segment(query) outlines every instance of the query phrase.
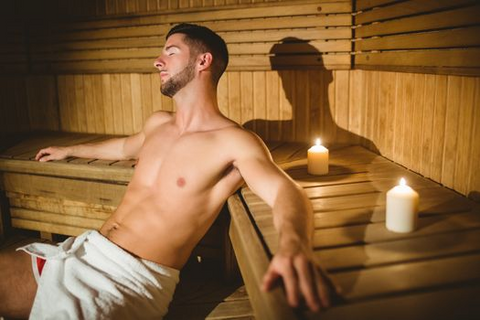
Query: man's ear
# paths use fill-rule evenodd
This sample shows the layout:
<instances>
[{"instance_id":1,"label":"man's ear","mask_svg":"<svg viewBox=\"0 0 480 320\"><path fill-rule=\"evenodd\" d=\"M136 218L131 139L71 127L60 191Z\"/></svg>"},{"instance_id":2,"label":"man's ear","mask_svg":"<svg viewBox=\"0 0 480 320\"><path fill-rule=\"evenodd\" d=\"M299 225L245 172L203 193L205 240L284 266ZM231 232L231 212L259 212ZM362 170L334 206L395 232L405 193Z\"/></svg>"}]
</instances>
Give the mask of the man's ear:
<instances>
[{"instance_id":1,"label":"man's ear","mask_svg":"<svg viewBox=\"0 0 480 320\"><path fill-rule=\"evenodd\" d=\"M206 69L210 67L212 63L213 59L213 57L211 53L207 52L202 54L199 56L199 64L198 62L199 70L201 71Z\"/></svg>"}]
</instances>

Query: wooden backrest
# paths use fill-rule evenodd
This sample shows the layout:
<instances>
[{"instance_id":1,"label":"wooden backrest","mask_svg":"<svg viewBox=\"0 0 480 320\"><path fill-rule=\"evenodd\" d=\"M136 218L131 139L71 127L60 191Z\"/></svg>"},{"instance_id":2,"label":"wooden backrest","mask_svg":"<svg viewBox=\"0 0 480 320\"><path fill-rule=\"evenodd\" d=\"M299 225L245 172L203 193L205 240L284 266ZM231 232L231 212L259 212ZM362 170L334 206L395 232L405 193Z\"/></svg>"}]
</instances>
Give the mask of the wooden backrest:
<instances>
[{"instance_id":1,"label":"wooden backrest","mask_svg":"<svg viewBox=\"0 0 480 320\"><path fill-rule=\"evenodd\" d=\"M137 14L133 16L117 17L106 17L80 21L55 22L48 25L30 26L29 39L29 69L35 73L97 73L120 72L154 72L153 59L158 56L165 41L165 35L173 25L182 22L196 23L207 26L220 34L226 41L230 54L229 70L263 70L293 68L311 68L346 69L350 68L351 35L351 2L343 0L310 0L267 3L255 5L238 5L227 8L206 8L171 10L156 14ZM281 46L273 55L272 49L287 38L296 38Z\"/></svg>"},{"instance_id":2,"label":"wooden backrest","mask_svg":"<svg viewBox=\"0 0 480 320\"><path fill-rule=\"evenodd\" d=\"M355 9L357 12L354 19L355 28L354 33L354 49L356 53L354 57L355 68L362 69L390 70L476 75L480 74L480 10L480 2L473 0L410 0L406 1L390 0L357 0Z\"/></svg>"}]
</instances>

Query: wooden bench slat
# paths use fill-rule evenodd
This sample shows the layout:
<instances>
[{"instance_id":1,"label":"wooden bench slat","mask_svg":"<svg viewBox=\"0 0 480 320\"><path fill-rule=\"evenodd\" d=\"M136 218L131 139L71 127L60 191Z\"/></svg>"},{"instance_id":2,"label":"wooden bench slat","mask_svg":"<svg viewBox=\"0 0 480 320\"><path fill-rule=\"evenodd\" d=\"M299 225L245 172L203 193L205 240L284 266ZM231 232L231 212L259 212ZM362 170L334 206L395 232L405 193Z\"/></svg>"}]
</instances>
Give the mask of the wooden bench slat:
<instances>
[{"instance_id":1,"label":"wooden bench slat","mask_svg":"<svg viewBox=\"0 0 480 320\"><path fill-rule=\"evenodd\" d=\"M418 224L418 229L413 233L404 234L391 232L386 229L384 222L380 222L366 225L326 229L322 229L315 233L314 238L314 242L317 248L325 248L329 247L381 242L395 239L419 237L439 233L465 230L473 228L480 228L480 212L475 211L470 212L444 215L430 216L420 216Z\"/></svg>"},{"instance_id":2,"label":"wooden bench slat","mask_svg":"<svg viewBox=\"0 0 480 320\"><path fill-rule=\"evenodd\" d=\"M68 179L56 177L42 176L5 172L3 176L5 191L19 193L28 194L38 196L44 196L56 198L97 204L106 205L117 206L126 190L126 186L110 183L104 183L93 181Z\"/></svg>"},{"instance_id":3,"label":"wooden bench slat","mask_svg":"<svg viewBox=\"0 0 480 320\"><path fill-rule=\"evenodd\" d=\"M63 134L58 132L47 132L40 135L35 135L16 144L10 148L1 152L0 157L5 158L11 158L17 155L36 149L40 150L42 146L51 142L48 141L56 141L56 139L64 139L65 135L72 136L76 134L68 133Z\"/></svg>"},{"instance_id":4,"label":"wooden bench slat","mask_svg":"<svg viewBox=\"0 0 480 320\"><path fill-rule=\"evenodd\" d=\"M81 217L73 216L42 211L38 211L30 210L19 208L11 208L10 210L12 218L18 221L23 220L41 222L43 222L55 225L64 225L82 228L87 229L91 229L98 230L103 225L105 221L101 219L96 219Z\"/></svg>"},{"instance_id":5,"label":"wooden bench slat","mask_svg":"<svg viewBox=\"0 0 480 320\"><path fill-rule=\"evenodd\" d=\"M386 202L385 194L378 192L373 193L350 195L346 195L341 197L319 198L311 200L314 212L340 211L345 210L378 207L384 207ZM436 187L417 190L422 200L419 205L419 211L436 212L435 206L439 203L442 203L445 209L451 206L455 207L459 210L467 211L472 209L472 202L465 198L460 196L454 192L441 187ZM263 203L249 205L250 210L254 216L265 214L269 214L272 209Z\"/></svg>"},{"instance_id":6,"label":"wooden bench slat","mask_svg":"<svg viewBox=\"0 0 480 320\"><path fill-rule=\"evenodd\" d=\"M480 313L480 306L478 303L478 297L480 293L480 285L477 281L461 286L449 287L439 289L435 288L428 290L423 289L416 292L407 292L400 294L378 297L374 299L368 299L350 304L342 304L329 309L322 313L322 320L351 319L365 320L382 319L387 315L389 320L402 320L406 319L413 320L436 319L452 320L463 319L474 320ZM318 315L308 313L306 319L318 319Z\"/></svg>"},{"instance_id":7,"label":"wooden bench slat","mask_svg":"<svg viewBox=\"0 0 480 320\"><path fill-rule=\"evenodd\" d=\"M317 229L314 233L314 243L316 249L321 249L353 245L377 243L399 239L414 238L429 235L448 232L466 230L474 228L480 228L480 211L470 211L461 213L444 215L428 216L420 216L418 224L418 229L413 233L397 233L391 232L386 229L384 221L377 222L364 225L356 225ZM277 252L278 234L274 227L272 219L266 218L257 220L257 224L261 231L269 247L273 252Z\"/></svg>"},{"instance_id":8,"label":"wooden bench slat","mask_svg":"<svg viewBox=\"0 0 480 320\"><path fill-rule=\"evenodd\" d=\"M355 41L355 51L382 50L418 49L438 48L467 47L480 46L480 38L478 35L480 32L480 26L470 27L444 30L440 31L412 34L388 36L376 38L372 38Z\"/></svg>"},{"instance_id":9,"label":"wooden bench slat","mask_svg":"<svg viewBox=\"0 0 480 320\"><path fill-rule=\"evenodd\" d=\"M114 212L116 208L115 206L101 205L83 202L54 198L45 197L11 192L6 192L11 207L54 213L72 216L106 220Z\"/></svg>"},{"instance_id":10,"label":"wooden bench slat","mask_svg":"<svg viewBox=\"0 0 480 320\"><path fill-rule=\"evenodd\" d=\"M458 0L454 1L446 0L425 0L419 1L410 0L378 8L378 9L366 11L355 16L355 24L362 24L407 16L412 15L417 15L421 13L428 13L434 11L449 9L454 7L458 7L461 5L466 5L471 4L475 1L469 0Z\"/></svg>"},{"instance_id":11,"label":"wooden bench slat","mask_svg":"<svg viewBox=\"0 0 480 320\"><path fill-rule=\"evenodd\" d=\"M12 227L22 229L34 230L43 232L60 234L72 236L77 236L83 233L89 229L79 227L64 225L56 225L49 223L36 221L16 219L17 218L12 218L11 221Z\"/></svg>"},{"instance_id":12,"label":"wooden bench slat","mask_svg":"<svg viewBox=\"0 0 480 320\"><path fill-rule=\"evenodd\" d=\"M370 181L336 185L305 188L306 195L311 199L325 198L352 195L367 194L371 193L386 192L398 184L399 179L395 177L388 178L388 172L385 172L385 179L381 181ZM409 179L408 185L417 190L428 188L434 188L439 186L433 182L420 177L416 179ZM263 200L251 191L248 193L242 192L243 197L250 205L263 204Z\"/></svg>"},{"instance_id":13,"label":"wooden bench slat","mask_svg":"<svg viewBox=\"0 0 480 320\"><path fill-rule=\"evenodd\" d=\"M340 273L333 275L334 278L345 291L344 296L349 300L364 299L368 297L383 296L390 294L422 289L438 287L471 282L480 280L480 254L476 254L466 255L429 261L416 262L370 269Z\"/></svg>"},{"instance_id":14,"label":"wooden bench slat","mask_svg":"<svg viewBox=\"0 0 480 320\"><path fill-rule=\"evenodd\" d=\"M95 135L79 133L75 133L64 137L53 140L48 141L48 143L43 144L25 152L17 155L13 158L15 159L30 160L34 160L35 155L37 154L39 150L46 147L55 146L67 146L84 143L103 141L106 138L99 135Z\"/></svg>"},{"instance_id":15,"label":"wooden bench slat","mask_svg":"<svg viewBox=\"0 0 480 320\"><path fill-rule=\"evenodd\" d=\"M80 178L88 177L92 179L97 179L105 181L111 181L120 182L126 184L129 182L133 174L133 168L129 169L119 166L100 167L90 166L87 164L65 163L55 161L53 162L40 163L35 161L26 160L4 159L0 159L0 170L22 173L28 173L35 172L39 174L51 175L63 177Z\"/></svg>"},{"instance_id":16,"label":"wooden bench slat","mask_svg":"<svg viewBox=\"0 0 480 320\"><path fill-rule=\"evenodd\" d=\"M361 38L365 37L404 33L425 31L452 28L471 25L480 23L480 4L468 7L433 13L386 21L379 23L366 25L355 28L355 38Z\"/></svg>"},{"instance_id":17,"label":"wooden bench slat","mask_svg":"<svg viewBox=\"0 0 480 320\"><path fill-rule=\"evenodd\" d=\"M452 255L463 254L480 251L480 229L471 229L458 232L451 232L443 234L435 234L424 237L394 240L386 242L374 243L361 246L352 246L339 248L316 250L315 254L324 267L331 272L337 272L341 270L356 268L368 268L381 265L406 262L421 259L421 260L437 258Z\"/></svg>"}]
</instances>

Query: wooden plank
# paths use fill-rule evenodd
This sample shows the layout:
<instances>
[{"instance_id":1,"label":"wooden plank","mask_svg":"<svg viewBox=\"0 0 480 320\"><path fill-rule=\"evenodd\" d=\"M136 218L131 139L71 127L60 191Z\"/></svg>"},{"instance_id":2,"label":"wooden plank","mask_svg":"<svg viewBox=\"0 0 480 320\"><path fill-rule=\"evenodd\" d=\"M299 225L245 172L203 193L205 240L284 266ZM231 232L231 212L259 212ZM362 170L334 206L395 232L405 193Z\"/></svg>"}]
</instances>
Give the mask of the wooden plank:
<instances>
[{"instance_id":1,"label":"wooden plank","mask_svg":"<svg viewBox=\"0 0 480 320\"><path fill-rule=\"evenodd\" d=\"M260 2L254 6L246 5L235 8L236 6L212 11L211 8L196 8L190 11L192 12L173 10L170 13L167 9L160 14L152 15L139 15L134 18L127 16L122 18L100 19L94 19L62 24L61 29L66 31L81 30L115 27L119 25L126 26L133 26L157 24L174 24L188 21L192 23L216 20L216 21L245 19L293 16L302 16L314 14L351 13L351 3L347 1L304 1L299 3L298 1L292 1L289 3L265 3L263 6Z\"/></svg>"},{"instance_id":2,"label":"wooden plank","mask_svg":"<svg viewBox=\"0 0 480 320\"><path fill-rule=\"evenodd\" d=\"M425 288L439 287L448 285L463 284L480 279L480 254L475 254L429 261L416 262L371 269L335 274L334 278L346 292L345 293L346 298L351 301L362 298L379 296L394 293L417 290ZM456 269L456 273L451 271Z\"/></svg>"},{"instance_id":3,"label":"wooden plank","mask_svg":"<svg viewBox=\"0 0 480 320\"><path fill-rule=\"evenodd\" d=\"M452 49L450 50L427 50L405 51L394 51L375 53L363 53L354 55L355 65L360 68L365 65L384 66L400 66L423 67L437 67L441 68L450 67L455 67L476 68L480 67L480 49Z\"/></svg>"},{"instance_id":4,"label":"wooden plank","mask_svg":"<svg viewBox=\"0 0 480 320\"><path fill-rule=\"evenodd\" d=\"M473 144L470 152L471 162L469 178L469 192L468 197L480 204L480 171L477 169L480 162L480 145L477 143ZM472 137L476 137L480 136L480 111L478 107L474 108L473 122ZM480 104L480 79L475 77L475 95L474 99L476 107Z\"/></svg>"},{"instance_id":5,"label":"wooden plank","mask_svg":"<svg viewBox=\"0 0 480 320\"><path fill-rule=\"evenodd\" d=\"M434 319L454 320L459 319L473 320L477 318L480 313L480 309L477 298L480 293L480 286L477 281L470 284L465 284L459 287L435 289L405 293L400 295L384 296L373 299L368 299L354 303L347 303L338 305L329 309L322 313L322 319L330 320L339 319L357 319L361 320L384 319L387 313L390 320L398 320L409 319L413 320ZM309 314L308 319L318 319L317 314Z\"/></svg>"},{"instance_id":6,"label":"wooden plank","mask_svg":"<svg viewBox=\"0 0 480 320\"><path fill-rule=\"evenodd\" d=\"M480 37L477 36L480 32L480 27L474 26L475 27L470 27L444 30L432 32L418 33L394 36L387 36L376 38L371 38L360 40L354 42L355 51L382 50L418 49L439 48L466 47L480 46Z\"/></svg>"},{"instance_id":7,"label":"wooden plank","mask_svg":"<svg viewBox=\"0 0 480 320\"><path fill-rule=\"evenodd\" d=\"M459 115L458 116L457 147L455 163L455 171L453 179L453 188L463 194L469 194L468 183L471 170L471 157L464 155L468 155L473 147L474 141L476 141L472 133L474 118L474 110L476 105L475 98L475 78L461 78L461 93L460 91L461 100L455 101Z\"/></svg>"},{"instance_id":8,"label":"wooden plank","mask_svg":"<svg viewBox=\"0 0 480 320\"><path fill-rule=\"evenodd\" d=\"M280 41L285 38L292 37L298 38L304 40L322 40L345 39L350 39L352 34L351 28L347 27L342 27L324 28L321 27L317 28L293 29L243 31L228 33L219 33L227 44L232 44L236 43L269 42ZM151 36L147 37L143 37L111 39L105 39L85 41L74 41L50 44L42 49L41 45L38 46L36 51L46 51L51 52L96 49L143 48L159 48L165 44L165 38L161 36Z\"/></svg>"},{"instance_id":9,"label":"wooden plank","mask_svg":"<svg viewBox=\"0 0 480 320\"><path fill-rule=\"evenodd\" d=\"M420 161L420 172L427 178L431 177L432 166L433 162L432 160L433 148L433 140L436 140L436 136L433 131L434 116L435 104L435 76L431 75L426 75L425 92L430 93L425 95L423 102L424 109L422 123L422 135L421 139L422 149L422 153ZM433 110L433 112L425 112L425 110Z\"/></svg>"},{"instance_id":10,"label":"wooden plank","mask_svg":"<svg viewBox=\"0 0 480 320\"><path fill-rule=\"evenodd\" d=\"M397 185L399 180L397 176L390 171L386 171L382 180L351 182L347 184L325 185L321 186L309 187L305 189L307 196L311 199L334 197L382 192L385 193L392 188ZM428 188L434 188L439 186L435 183L427 180L422 177L415 177L411 176L412 179L408 179L408 185L417 190ZM243 187L242 191L242 195L249 205L264 203L261 199L249 189Z\"/></svg>"},{"instance_id":11,"label":"wooden plank","mask_svg":"<svg viewBox=\"0 0 480 320\"><path fill-rule=\"evenodd\" d=\"M8 192L7 195L9 199L9 203L11 207L54 213L71 216L81 217L93 219L107 220L116 208L115 206L101 205L55 198L38 196Z\"/></svg>"},{"instance_id":12,"label":"wooden plank","mask_svg":"<svg viewBox=\"0 0 480 320\"><path fill-rule=\"evenodd\" d=\"M445 117L445 126L443 129L445 133L444 144L442 167L442 174L441 183L448 187L453 188L456 162L456 156L451 156L457 153L457 137L459 130L458 126L459 124L459 117L458 102L463 98L461 94L462 84L461 77L453 76L449 76L447 86L447 107ZM463 109L463 102L462 107Z\"/></svg>"},{"instance_id":13,"label":"wooden plank","mask_svg":"<svg viewBox=\"0 0 480 320\"><path fill-rule=\"evenodd\" d=\"M29 160L34 160L37 153L42 148L53 146L68 146L85 143L96 142L103 140L107 138L106 136L92 135L88 135L81 133L76 133L72 134L66 135L64 137L56 139L53 141L47 141L50 143L41 146L38 148L30 150L15 156L14 159Z\"/></svg>"},{"instance_id":14,"label":"wooden plank","mask_svg":"<svg viewBox=\"0 0 480 320\"><path fill-rule=\"evenodd\" d=\"M238 195L234 195L228 199L228 205L232 220L229 233L237 258L251 301L256 319L295 319L293 312L288 306L286 299L281 289L277 287L267 294L260 291L259 285L266 270L269 264L269 259L259 239L257 234L248 217L244 207Z\"/></svg>"},{"instance_id":15,"label":"wooden plank","mask_svg":"<svg viewBox=\"0 0 480 320\"><path fill-rule=\"evenodd\" d=\"M271 29L319 27L351 26L351 15L347 14L339 14L323 15L307 16L279 17L250 19L250 18L231 21L215 21L214 17L211 21L203 21L202 25L209 28L218 33L236 31L268 30ZM155 24L151 25L124 26L120 25L106 28L96 28L91 30L66 32L61 29L50 30L51 34L45 35L32 36L31 41L33 50L40 49L35 46L40 43L46 43L67 42L81 40L110 39L153 36L164 38L170 29L172 24Z\"/></svg>"},{"instance_id":16,"label":"wooden plank","mask_svg":"<svg viewBox=\"0 0 480 320\"><path fill-rule=\"evenodd\" d=\"M83 233L89 229L79 227L64 225L55 225L50 223L35 221L25 220L13 218L11 222L13 227L22 229L33 230L50 233L67 235L72 236L77 236Z\"/></svg>"},{"instance_id":17,"label":"wooden plank","mask_svg":"<svg viewBox=\"0 0 480 320\"><path fill-rule=\"evenodd\" d=\"M87 163L71 165L74 163L63 162L53 162L41 163L34 161L4 159L0 159L0 169L7 172L28 173L32 173L58 176L62 177L79 178L86 178L107 181L128 184L133 175L133 170L131 162L124 166L120 165L114 165L107 167L101 167L89 166L88 163L91 159L86 160Z\"/></svg>"},{"instance_id":18,"label":"wooden plank","mask_svg":"<svg viewBox=\"0 0 480 320\"><path fill-rule=\"evenodd\" d=\"M11 208L11 217L18 221L22 220L42 222L51 224L56 225L64 225L76 227L81 228L98 230L102 226L105 221L97 219L92 219L61 214L23 209L15 208Z\"/></svg>"},{"instance_id":19,"label":"wooden plank","mask_svg":"<svg viewBox=\"0 0 480 320\"><path fill-rule=\"evenodd\" d=\"M315 255L325 268L331 272L355 268L363 268L391 264L398 264L416 260L437 259L453 255L465 254L479 251L480 247L480 229L474 229L470 230L464 230L443 234L436 234L418 238L394 240L386 242L376 243L360 246L356 246L328 249L316 250ZM480 268L475 271L479 273Z\"/></svg>"},{"instance_id":20,"label":"wooden plank","mask_svg":"<svg viewBox=\"0 0 480 320\"><path fill-rule=\"evenodd\" d=\"M361 11L369 9L376 7L387 5L396 2L398 2L398 0L357 0L355 3L355 10L357 11Z\"/></svg>"},{"instance_id":21,"label":"wooden plank","mask_svg":"<svg viewBox=\"0 0 480 320\"><path fill-rule=\"evenodd\" d=\"M250 43L247 45L243 43L236 43L227 45L230 56L231 55L268 54L275 50L275 53L298 53L339 52L349 52L351 47L351 40L331 40L327 41L319 40L313 40L308 43L308 45L295 43L283 43L279 45L275 42ZM33 55L33 60L37 63L44 61L65 61L88 60L132 59L135 58L152 58L160 54L160 50L158 45L152 48L142 48L108 49L104 50L100 49L69 51L63 51L52 53L41 53Z\"/></svg>"},{"instance_id":22,"label":"wooden plank","mask_svg":"<svg viewBox=\"0 0 480 320\"><path fill-rule=\"evenodd\" d=\"M55 141L65 136L65 134L58 132L46 132L39 135L32 135L25 139L19 142L10 148L2 151L0 157L3 158L12 158L17 155L33 150L40 148L41 146L49 143L49 141ZM69 133L67 135L74 135Z\"/></svg>"},{"instance_id":23,"label":"wooden plank","mask_svg":"<svg viewBox=\"0 0 480 320\"><path fill-rule=\"evenodd\" d=\"M323 229L316 231L314 235L314 244L316 249L321 249L330 247L352 245L367 244L407 238L421 237L434 234L447 232L467 230L480 227L480 216L479 212L468 212L450 215L428 216L420 216L418 228L414 233L403 234L391 232L387 230L384 223L376 223L365 225L361 225ZM266 229L261 234L268 234Z\"/></svg>"},{"instance_id":24,"label":"wooden plank","mask_svg":"<svg viewBox=\"0 0 480 320\"><path fill-rule=\"evenodd\" d=\"M334 69L350 69L350 54L330 54L314 56L309 55L287 56L279 56L271 58L267 55L237 56L230 57L230 62L227 70L232 71L237 70L241 71L246 70L264 70L296 68L301 69L317 68ZM83 73L127 72L155 72L151 59L118 59L120 60L92 61L58 62L33 64L32 68L37 72L53 72L64 73L68 72Z\"/></svg>"},{"instance_id":25,"label":"wooden plank","mask_svg":"<svg viewBox=\"0 0 480 320\"><path fill-rule=\"evenodd\" d=\"M4 173L4 185L6 191L47 197L105 205L118 206L125 192L126 187L122 185L113 184L90 181L84 181L54 177L27 175L29 174Z\"/></svg>"},{"instance_id":26,"label":"wooden plank","mask_svg":"<svg viewBox=\"0 0 480 320\"><path fill-rule=\"evenodd\" d=\"M336 211L338 212L351 209L357 209L362 210L374 207L379 209L384 207L386 203L386 198L384 194L380 192L362 194L348 195L338 197L316 198L311 200L313 208L316 213ZM420 212L424 211L432 213L446 212L442 210L450 210L467 211L472 209L473 204L467 199L451 191L446 190L441 187L436 188L420 189L418 191L421 200L419 207ZM265 214L270 214L271 209L263 203L249 205L251 213L255 216Z\"/></svg>"},{"instance_id":27,"label":"wooden plank","mask_svg":"<svg viewBox=\"0 0 480 320\"><path fill-rule=\"evenodd\" d=\"M59 130L57 98L55 78L50 75L36 75L34 76L30 76L26 78L27 92L27 102L30 126L34 130Z\"/></svg>"},{"instance_id":28,"label":"wooden plank","mask_svg":"<svg viewBox=\"0 0 480 320\"><path fill-rule=\"evenodd\" d=\"M375 10L366 11L355 16L355 24L364 24L379 21L413 15L417 15L421 13L427 13L435 11L448 9L474 3L472 0L458 0L453 2L449 0L428 0L418 1L410 0L408 1L404 1L384 7L381 7Z\"/></svg>"},{"instance_id":29,"label":"wooden plank","mask_svg":"<svg viewBox=\"0 0 480 320\"><path fill-rule=\"evenodd\" d=\"M475 5L467 7L432 13L386 21L378 23L359 26L354 30L355 34L355 38L360 38L384 35L434 30L452 28L472 25L480 23L480 5Z\"/></svg>"}]
</instances>

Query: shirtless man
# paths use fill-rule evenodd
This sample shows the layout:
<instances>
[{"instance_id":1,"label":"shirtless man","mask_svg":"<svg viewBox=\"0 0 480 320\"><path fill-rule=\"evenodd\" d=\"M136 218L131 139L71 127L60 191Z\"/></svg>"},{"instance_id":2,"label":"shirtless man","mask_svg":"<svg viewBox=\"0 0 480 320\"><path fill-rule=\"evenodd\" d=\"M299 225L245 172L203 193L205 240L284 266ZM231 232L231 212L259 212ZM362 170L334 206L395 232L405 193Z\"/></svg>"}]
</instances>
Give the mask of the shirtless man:
<instances>
[{"instance_id":1,"label":"shirtless man","mask_svg":"<svg viewBox=\"0 0 480 320\"><path fill-rule=\"evenodd\" d=\"M228 53L224 42L220 37L206 28L182 23L174 27L169 33L161 55L155 60L154 65L160 71L161 92L176 101L177 113L156 112L146 122L141 132L125 138L112 139L105 142L64 147L50 147L39 151L35 159L41 161L59 160L70 156L114 160L139 159L134 175L118 208L100 229L101 235L133 256L179 270L185 264L193 249L214 221L226 199L245 182L257 194L273 208L274 224L280 235L278 251L273 258L262 284L263 290L268 291L282 278L289 304L295 308L303 299L311 310L316 311L329 306L333 287L328 277L315 262L311 247L312 225L312 207L303 190L273 163L267 148L258 137L222 115L219 110L216 93L218 81L228 63ZM31 310L37 288L37 284L32 274L32 258L22 251L0 256L0 314L26 318Z\"/></svg>"}]
</instances>

